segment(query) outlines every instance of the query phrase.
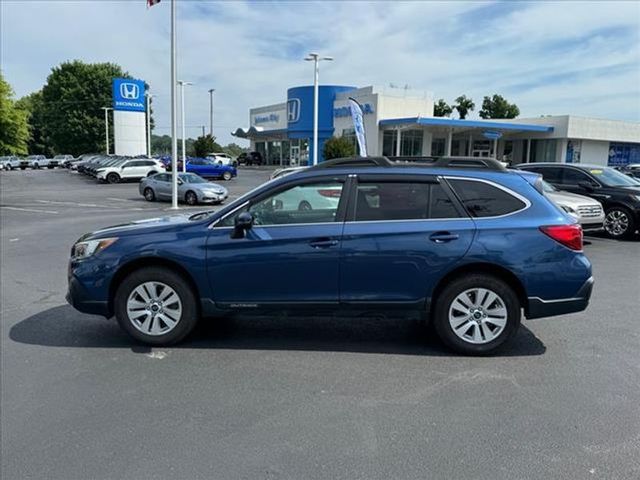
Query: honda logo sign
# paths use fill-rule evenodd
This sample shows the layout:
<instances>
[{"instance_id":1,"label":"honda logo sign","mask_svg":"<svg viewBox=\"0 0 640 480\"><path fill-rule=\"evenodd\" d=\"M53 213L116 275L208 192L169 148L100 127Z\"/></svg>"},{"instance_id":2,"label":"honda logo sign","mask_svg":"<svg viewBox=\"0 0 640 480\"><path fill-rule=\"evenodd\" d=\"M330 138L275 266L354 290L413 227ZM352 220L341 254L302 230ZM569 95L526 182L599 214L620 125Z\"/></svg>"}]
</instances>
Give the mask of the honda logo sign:
<instances>
[{"instance_id":1,"label":"honda logo sign","mask_svg":"<svg viewBox=\"0 0 640 480\"><path fill-rule=\"evenodd\" d=\"M146 108L144 96L145 88L145 83L143 80L119 78L114 78L112 91L113 93L113 106L114 110L131 111L139 111L144 112Z\"/></svg>"},{"instance_id":2,"label":"honda logo sign","mask_svg":"<svg viewBox=\"0 0 640 480\"><path fill-rule=\"evenodd\" d=\"M299 99L296 98L288 100L287 105L287 115L288 123L294 123L298 121L300 117L300 106L301 104Z\"/></svg>"}]
</instances>

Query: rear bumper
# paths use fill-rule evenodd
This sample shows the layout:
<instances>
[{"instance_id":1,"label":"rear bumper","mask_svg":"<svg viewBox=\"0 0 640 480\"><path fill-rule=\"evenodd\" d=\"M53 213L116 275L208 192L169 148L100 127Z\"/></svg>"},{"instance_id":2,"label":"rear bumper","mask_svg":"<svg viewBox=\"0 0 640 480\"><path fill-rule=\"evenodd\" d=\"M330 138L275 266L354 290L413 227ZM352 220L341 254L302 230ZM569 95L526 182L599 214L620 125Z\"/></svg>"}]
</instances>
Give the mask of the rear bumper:
<instances>
[{"instance_id":1,"label":"rear bumper","mask_svg":"<svg viewBox=\"0 0 640 480\"><path fill-rule=\"evenodd\" d=\"M528 319L540 318L554 316L583 311L587 308L592 292L594 280L591 276L582 286L578 291L574 297L561 299L545 300L538 297L528 297L528 307L526 315Z\"/></svg>"}]
</instances>

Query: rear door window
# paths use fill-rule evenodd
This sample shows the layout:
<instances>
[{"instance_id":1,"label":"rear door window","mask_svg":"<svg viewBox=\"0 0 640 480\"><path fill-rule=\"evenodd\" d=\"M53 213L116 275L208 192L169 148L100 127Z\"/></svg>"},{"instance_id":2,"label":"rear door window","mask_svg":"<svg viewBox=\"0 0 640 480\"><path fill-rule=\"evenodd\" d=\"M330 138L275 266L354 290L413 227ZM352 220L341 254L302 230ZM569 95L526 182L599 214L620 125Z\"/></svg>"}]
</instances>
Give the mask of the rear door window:
<instances>
[{"instance_id":1,"label":"rear door window","mask_svg":"<svg viewBox=\"0 0 640 480\"><path fill-rule=\"evenodd\" d=\"M582 182L586 182L592 184L596 183L585 173L573 168L565 168L563 172L562 181L561 183L568 185L573 185L577 186Z\"/></svg>"},{"instance_id":2,"label":"rear door window","mask_svg":"<svg viewBox=\"0 0 640 480\"><path fill-rule=\"evenodd\" d=\"M403 182L381 182L363 182L358 184L356 195L355 221L420 220L434 218L455 218L459 216L457 211L451 200L441 185L436 183L418 182L413 183Z\"/></svg>"},{"instance_id":3,"label":"rear door window","mask_svg":"<svg viewBox=\"0 0 640 480\"><path fill-rule=\"evenodd\" d=\"M527 170L537 173L541 174L546 182L558 184L562 182L562 173L563 169L560 167L553 167L541 166L539 167L535 167L527 168Z\"/></svg>"},{"instance_id":4,"label":"rear door window","mask_svg":"<svg viewBox=\"0 0 640 480\"><path fill-rule=\"evenodd\" d=\"M471 216L479 218L486 217L494 217L509 214L525 208L526 204L521 200L506 191L491 184L479 181L472 180L450 179L449 182L456 193Z\"/></svg>"}]
</instances>

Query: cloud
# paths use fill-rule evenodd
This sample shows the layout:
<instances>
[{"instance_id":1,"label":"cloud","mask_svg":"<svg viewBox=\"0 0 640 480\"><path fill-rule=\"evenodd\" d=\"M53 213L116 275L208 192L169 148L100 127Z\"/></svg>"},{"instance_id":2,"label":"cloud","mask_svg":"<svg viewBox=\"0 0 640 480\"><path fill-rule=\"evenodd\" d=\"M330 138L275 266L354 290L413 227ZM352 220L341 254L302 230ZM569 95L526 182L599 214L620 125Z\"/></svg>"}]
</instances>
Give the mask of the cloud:
<instances>
[{"instance_id":1,"label":"cloud","mask_svg":"<svg viewBox=\"0 0 640 480\"><path fill-rule=\"evenodd\" d=\"M284 101L288 87L311 83L312 66L301 59L309 50L334 56L336 61L321 65L321 82L361 86L397 84L428 90L450 101L462 93L474 98L479 109L483 96L499 92L518 104L523 116L565 113L640 121L640 3L634 2L392 2L179 1L178 5L179 77L196 83L187 90L187 122L190 136L199 133L199 125L208 125L208 88L216 88L215 131L222 142L238 141L228 133L238 127L247 126L249 107ZM154 107L159 133L168 133L170 101L169 2L165 1L147 11L144 0L75 2L55 1L4 1L0 4L1 68L19 96L41 88L51 67L69 59L116 62L135 76L146 79L157 96Z\"/></svg>"}]
</instances>

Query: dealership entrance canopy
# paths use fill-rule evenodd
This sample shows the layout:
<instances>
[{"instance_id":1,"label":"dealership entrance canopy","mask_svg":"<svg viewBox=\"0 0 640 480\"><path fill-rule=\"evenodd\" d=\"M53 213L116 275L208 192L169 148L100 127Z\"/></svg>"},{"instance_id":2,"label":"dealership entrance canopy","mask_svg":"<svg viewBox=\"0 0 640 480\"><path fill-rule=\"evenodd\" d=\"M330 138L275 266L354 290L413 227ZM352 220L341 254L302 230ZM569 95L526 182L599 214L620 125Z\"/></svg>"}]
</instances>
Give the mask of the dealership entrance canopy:
<instances>
[{"instance_id":1,"label":"dealership entrance canopy","mask_svg":"<svg viewBox=\"0 0 640 480\"><path fill-rule=\"evenodd\" d=\"M433 116L433 96L427 92L394 88L334 86L321 86L319 97L319 153L321 154L324 142L332 136L343 136L356 143L348 102L349 97L355 98L363 107L367 149L370 155L384 155L392 157L410 157L436 155L467 155L496 158L514 163L547 161L564 162L576 162L619 165L627 163L640 163L640 124L636 123L580 117L567 115L503 120L457 119ZM288 89L286 102L250 109L249 128L238 128L232 135L250 140L252 150L259 151L269 164L307 164L310 160L308 147L312 141L313 89L310 85Z\"/></svg>"}]
</instances>

